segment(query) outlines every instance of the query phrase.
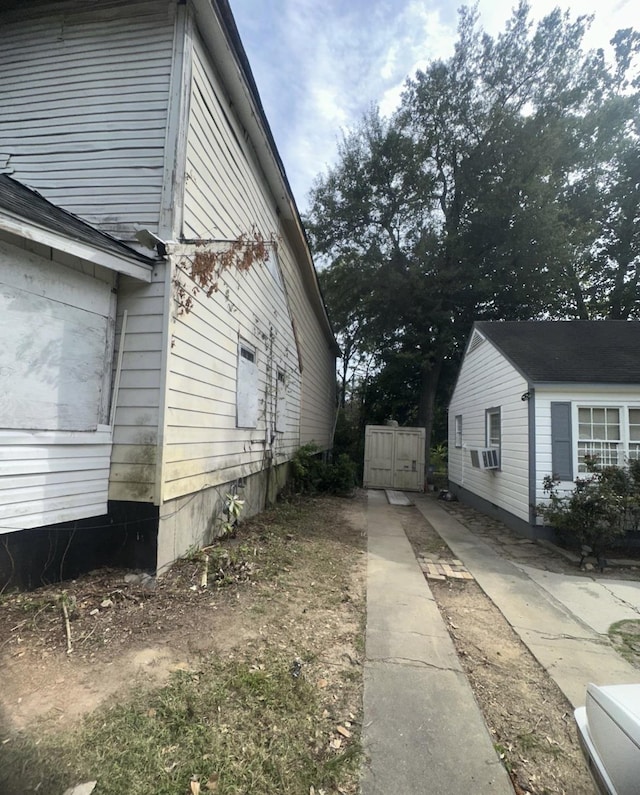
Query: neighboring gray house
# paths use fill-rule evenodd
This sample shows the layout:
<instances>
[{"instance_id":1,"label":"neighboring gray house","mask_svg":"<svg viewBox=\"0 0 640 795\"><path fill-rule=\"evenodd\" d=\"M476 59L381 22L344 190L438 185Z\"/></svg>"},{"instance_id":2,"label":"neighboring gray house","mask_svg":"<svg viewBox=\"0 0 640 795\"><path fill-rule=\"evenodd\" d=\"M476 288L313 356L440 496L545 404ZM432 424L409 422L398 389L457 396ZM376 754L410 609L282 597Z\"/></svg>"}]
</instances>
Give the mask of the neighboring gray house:
<instances>
[{"instance_id":1,"label":"neighboring gray house","mask_svg":"<svg viewBox=\"0 0 640 795\"><path fill-rule=\"evenodd\" d=\"M27 277L47 301L58 301L55 285L77 297L69 312L96 311L96 323L77 313L74 336L67 338L64 318L44 326L28 352L30 376L0 368L0 392L5 395L0 426L0 458L26 462L24 476L56 485L23 510L14 504L14 489L32 488L0 470L0 534L104 515L108 498L108 522L128 524L130 534L153 527L160 571L190 547L210 539L227 492L239 490L247 501L246 516L258 510L283 483L288 462L301 444L314 441L323 451L331 447L335 413L335 358L338 353L301 223L227 0L102 0L5 0L0 9L3 43L0 53L0 171L12 178L5 186L25 186L53 204L48 223L33 217L38 196L22 214L23 226L7 230L1 280L6 305ZM192 264L227 249L244 235L267 241L268 256L243 271L227 268L210 298L195 287ZM86 471L100 472L94 500L71 492L64 450L81 455L75 444L101 445ZM84 251L70 252L28 234L29 224L73 240L82 235L65 214L55 215L56 207L74 215L97 250L110 239L110 265ZM64 337L58 364L40 369L48 341L57 346ZM47 384L49 396L29 407L23 397ZM26 354L17 336L4 358ZM5 217L12 216L12 197L1 206ZM105 461L110 452L108 484L104 483ZM87 478L81 490L84 496L93 488ZM82 258L97 266L88 272ZM190 310L180 309L187 295Z\"/></svg>"},{"instance_id":2,"label":"neighboring gray house","mask_svg":"<svg viewBox=\"0 0 640 795\"><path fill-rule=\"evenodd\" d=\"M449 406L449 488L463 501L503 520L508 526L530 537L544 533L533 507L544 500L543 478L554 473L568 490L577 476L585 472L584 455L596 455L603 464L619 465L640 455L640 321L532 321L528 322L475 322L470 336Z\"/></svg>"}]
</instances>

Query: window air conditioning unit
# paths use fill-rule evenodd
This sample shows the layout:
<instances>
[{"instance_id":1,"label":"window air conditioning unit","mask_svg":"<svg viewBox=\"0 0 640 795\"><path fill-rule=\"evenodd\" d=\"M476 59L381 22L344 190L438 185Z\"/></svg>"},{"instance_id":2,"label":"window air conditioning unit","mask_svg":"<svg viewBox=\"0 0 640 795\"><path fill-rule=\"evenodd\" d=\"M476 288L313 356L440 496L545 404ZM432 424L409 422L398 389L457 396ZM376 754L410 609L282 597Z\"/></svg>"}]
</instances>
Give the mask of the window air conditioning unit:
<instances>
[{"instance_id":1,"label":"window air conditioning unit","mask_svg":"<svg viewBox=\"0 0 640 795\"><path fill-rule=\"evenodd\" d=\"M499 469L499 451L495 448L481 448L479 449L470 449L471 463L474 468L485 469Z\"/></svg>"}]
</instances>

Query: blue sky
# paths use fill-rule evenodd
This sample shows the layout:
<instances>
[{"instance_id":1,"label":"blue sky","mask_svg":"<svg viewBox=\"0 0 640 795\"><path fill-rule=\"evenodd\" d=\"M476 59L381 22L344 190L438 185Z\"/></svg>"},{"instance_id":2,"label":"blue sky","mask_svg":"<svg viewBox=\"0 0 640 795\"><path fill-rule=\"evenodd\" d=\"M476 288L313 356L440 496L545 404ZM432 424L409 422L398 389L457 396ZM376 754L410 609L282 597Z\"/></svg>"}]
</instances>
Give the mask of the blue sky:
<instances>
[{"instance_id":1,"label":"blue sky","mask_svg":"<svg viewBox=\"0 0 640 795\"><path fill-rule=\"evenodd\" d=\"M394 111L405 79L434 58L450 56L456 37L458 4L433 0L229 0L281 156L300 211L305 212L308 192L315 176L334 162L341 132L354 126L371 105L378 105L385 114ZM640 30L640 12L631 10L638 0L615 0L605 5L602 0L530 0L533 17L539 18L557 6L571 11L572 15L595 14L587 45L604 47L618 28L632 26ZM494 35L502 29L514 3L509 0L478 0L482 24L486 31Z\"/></svg>"}]
</instances>

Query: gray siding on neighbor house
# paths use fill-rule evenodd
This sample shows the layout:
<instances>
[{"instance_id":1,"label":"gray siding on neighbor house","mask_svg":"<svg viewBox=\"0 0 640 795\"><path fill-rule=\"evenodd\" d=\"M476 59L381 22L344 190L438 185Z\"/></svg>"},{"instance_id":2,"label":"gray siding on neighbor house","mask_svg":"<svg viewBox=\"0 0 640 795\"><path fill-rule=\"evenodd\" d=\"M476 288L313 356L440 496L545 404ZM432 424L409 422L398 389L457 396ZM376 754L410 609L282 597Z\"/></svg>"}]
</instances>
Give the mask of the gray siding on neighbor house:
<instances>
[{"instance_id":1,"label":"gray siding on neighbor house","mask_svg":"<svg viewBox=\"0 0 640 795\"><path fill-rule=\"evenodd\" d=\"M0 50L0 79L3 101L0 105L0 168L55 203L121 239L132 239L135 228L158 229L163 179L167 113L173 46L175 2L104 0L98 4L75 0L21 2L4 0L2 12L2 46Z\"/></svg>"}]
</instances>

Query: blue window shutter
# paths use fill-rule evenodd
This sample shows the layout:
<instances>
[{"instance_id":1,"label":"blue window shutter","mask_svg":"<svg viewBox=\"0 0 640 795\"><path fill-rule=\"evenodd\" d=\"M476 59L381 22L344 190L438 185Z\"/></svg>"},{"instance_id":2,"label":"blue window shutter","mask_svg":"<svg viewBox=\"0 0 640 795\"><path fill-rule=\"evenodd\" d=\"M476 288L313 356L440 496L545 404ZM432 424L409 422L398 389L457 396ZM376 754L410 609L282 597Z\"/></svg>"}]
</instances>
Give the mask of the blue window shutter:
<instances>
[{"instance_id":1,"label":"blue window shutter","mask_svg":"<svg viewBox=\"0 0 640 795\"><path fill-rule=\"evenodd\" d=\"M551 430L552 452L552 468L554 477L564 481L573 481L573 456L571 410L571 402L551 402Z\"/></svg>"}]
</instances>

